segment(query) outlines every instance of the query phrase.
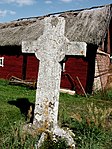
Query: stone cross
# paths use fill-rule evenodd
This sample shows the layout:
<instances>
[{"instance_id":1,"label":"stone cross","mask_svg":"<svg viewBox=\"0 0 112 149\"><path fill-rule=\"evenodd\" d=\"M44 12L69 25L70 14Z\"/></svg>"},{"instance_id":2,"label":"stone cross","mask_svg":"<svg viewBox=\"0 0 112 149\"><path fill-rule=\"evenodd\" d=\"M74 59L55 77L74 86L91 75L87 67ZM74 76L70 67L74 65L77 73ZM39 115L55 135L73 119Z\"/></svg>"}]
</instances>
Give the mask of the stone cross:
<instances>
[{"instance_id":1,"label":"stone cross","mask_svg":"<svg viewBox=\"0 0 112 149\"><path fill-rule=\"evenodd\" d=\"M37 128L45 128L45 130L49 130L51 132L56 136L65 137L68 142L68 144L74 148L74 142L71 136L65 131L58 126L58 119L57 121L58 115L59 95L60 86L61 74L61 67L60 63L64 58L67 55L81 55L86 56L86 43L82 42L71 42L64 36L65 30L65 21L63 17L46 17L44 20L44 30L43 35L42 35L35 41L23 41L22 44L22 52L31 53L35 53L36 57L40 60L39 67L39 71L37 84L36 97L34 115L34 119L33 124L37 126ZM41 143L43 139L44 141L45 132L44 132L41 137L40 141Z\"/></svg>"}]
</instances>

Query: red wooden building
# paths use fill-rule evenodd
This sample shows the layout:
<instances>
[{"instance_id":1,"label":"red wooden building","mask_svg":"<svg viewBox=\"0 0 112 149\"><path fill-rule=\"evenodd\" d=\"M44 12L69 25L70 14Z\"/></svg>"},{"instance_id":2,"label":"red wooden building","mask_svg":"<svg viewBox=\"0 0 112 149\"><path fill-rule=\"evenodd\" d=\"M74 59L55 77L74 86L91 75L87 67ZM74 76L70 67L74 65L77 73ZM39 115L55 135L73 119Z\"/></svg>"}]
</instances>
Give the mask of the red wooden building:
<instances>
[{"instance_id":1,"label":"red wooden building","mask_svg":"<svg viewBox=\"0 0 112 149\"><path fill-rule=\"evenodd\" d=\"M93 89L100 89L105 87L107 83L109 72L108 73L110 62L110 55L112 51L112 5L109 5L81 10L58 13L59 16L64 17L66 22L65 31L65 36L71 41L83 41L87 43L87 57L79 56L70 56L72 55L67 56L63 62L63 68L61 82L61 87L69 89L74 90L79 94L84 94L83 88L87 93L91 93ZM45 16L34 18L21 19L16 21L0 24L0 78L8 79L12 76L15 76L24 80L29 80L36 81L38 74L39 62L36 58L34 54L24 54L21 52L22 48L21 49L21 44L23 40L36 40L43 32L44 25L43 24L43 17L48 17L51 15L47 15L49 16ZM56 14L51 14L52 16Z\"/></svg>"}]
</instances>

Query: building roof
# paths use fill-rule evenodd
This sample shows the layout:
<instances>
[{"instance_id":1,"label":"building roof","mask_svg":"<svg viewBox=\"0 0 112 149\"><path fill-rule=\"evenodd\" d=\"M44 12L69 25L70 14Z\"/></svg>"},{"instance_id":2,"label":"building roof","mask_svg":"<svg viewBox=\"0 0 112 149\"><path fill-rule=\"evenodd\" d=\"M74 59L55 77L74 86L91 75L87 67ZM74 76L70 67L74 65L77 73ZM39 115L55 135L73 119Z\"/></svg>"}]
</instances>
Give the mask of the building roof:
<instances>
[{"instance_id":1,"label":"building roof","mask_svg":"<svg viewBox=\"0 0 112 149\"><path fill-rule=\"evenodd\" d=\"M110 5L101 6L88 9L79 10L75 10L51 14L44 16L28 18L25 18L14 21L7 23L0 23L0 46L20 46L24 40L37 40L42 34L44 29L44 25L43 20L45 17L56 16L60 16L65 18L65 23L66 21L65 28L65 36L71 41L83 41L89 44L91 44L100 45L104 39L108 29L112 15L112 4L108 4Z\"/></svg>"}]
</instances>

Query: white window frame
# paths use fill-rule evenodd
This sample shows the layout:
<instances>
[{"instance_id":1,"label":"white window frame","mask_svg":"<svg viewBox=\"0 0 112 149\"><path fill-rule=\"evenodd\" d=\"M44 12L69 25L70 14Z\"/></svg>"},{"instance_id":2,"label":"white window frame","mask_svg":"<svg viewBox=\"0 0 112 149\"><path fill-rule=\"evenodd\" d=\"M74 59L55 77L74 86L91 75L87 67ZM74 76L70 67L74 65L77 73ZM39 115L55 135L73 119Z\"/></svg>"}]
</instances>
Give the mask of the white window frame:
<instances>
[{"instance_id":1,"label":"white window frame","mask_svg":"<svg viewBox=\"0 0 112 149\"><path fill-rule=\"evenodd\" d=\"M4 57L0 57L0 67L4 67Z\"/></svg>"}]
</instances>

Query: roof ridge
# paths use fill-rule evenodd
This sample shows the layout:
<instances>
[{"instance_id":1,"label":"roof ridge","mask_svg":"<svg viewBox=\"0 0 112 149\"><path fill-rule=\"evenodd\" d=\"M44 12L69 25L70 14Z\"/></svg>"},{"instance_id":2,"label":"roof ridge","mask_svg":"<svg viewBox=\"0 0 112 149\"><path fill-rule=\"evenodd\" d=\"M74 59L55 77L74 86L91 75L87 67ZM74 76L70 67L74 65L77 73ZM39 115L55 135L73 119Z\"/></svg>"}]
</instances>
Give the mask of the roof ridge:
<instances>
[{"instance_id":1,"label":"roof ridge","mask_svg":"<svg viewBox=\"0 0 112 149\"><path fill-rule=\"evenodd\" d=\"M72 12L70 13L74 12L77 13L81 11L88 10L97 9L95 8L100 8L108 6L112 6L112 4L106 4L108 5L94 6L89 8L85 8L73 10L70 10L58 12L50 13L46 15L34 17L22 18L21 18L17 20L14 21L18 21L26 20L35 19L42 19L42 18L51 16L55 15L59 15L63 13L65 13L69 12L67 13Z\"/></svg>"}]
</instances>

